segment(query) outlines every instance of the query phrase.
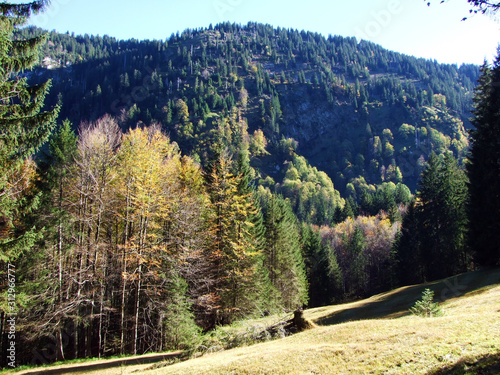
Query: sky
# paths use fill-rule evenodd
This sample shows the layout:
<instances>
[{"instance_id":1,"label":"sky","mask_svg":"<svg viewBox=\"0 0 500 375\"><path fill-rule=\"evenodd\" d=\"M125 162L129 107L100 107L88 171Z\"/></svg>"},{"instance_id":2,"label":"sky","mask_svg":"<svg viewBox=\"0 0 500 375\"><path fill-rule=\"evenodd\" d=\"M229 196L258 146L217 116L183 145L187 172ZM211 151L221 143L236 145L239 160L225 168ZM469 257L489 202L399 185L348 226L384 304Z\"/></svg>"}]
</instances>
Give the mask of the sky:
<instances>
[{"instance_id":1,"label":"sky","mask_svg":"<svg viewBox=\"0 0 500 375\"><path fill-rule=\"evenodd\" d=\"M480 14L469 16L469 5L466 0L449 0L442 4L437 0L432 0L430 7L425 0L353 0L349 1L327 0L155 0L52 0L50 7L43 13L30 19L30 23L45 29L78 34L108 35L120 39L151 39L166 40L172 33L181 32L188 28L201 28L227 21L244 25L250 21L269 24L273 26L318 32L325 36L332 35L350 36L374 42L387 49L419 57L434 59L442 63L460 64L465 63L482 64L485 59L491 62L495 56L500 40L500 22L492 17ZM468 16L467 21L461 20Z\"/></svg>"}]
</instances>

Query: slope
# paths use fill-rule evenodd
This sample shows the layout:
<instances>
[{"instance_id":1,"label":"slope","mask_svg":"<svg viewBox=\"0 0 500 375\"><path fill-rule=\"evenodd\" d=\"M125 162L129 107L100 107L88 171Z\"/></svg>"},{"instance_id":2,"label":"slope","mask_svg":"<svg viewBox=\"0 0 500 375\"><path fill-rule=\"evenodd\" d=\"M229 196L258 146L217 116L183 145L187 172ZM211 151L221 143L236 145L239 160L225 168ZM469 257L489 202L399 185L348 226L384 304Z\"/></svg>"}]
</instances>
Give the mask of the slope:
<instances>
[{"instance_id":1,"label":"slope","mask_svg":"<svg viewBox=\"0 0 500 375\"><path fill-rule=\"evenodd\" d=\"M197 374L201 373L220 374L236 373L241 374L305 374L352 373L423 374L460 373L470 367L470 373L495 373L500 370L500 270L486 272L478 272L464 275L428 285L403 288L346 306L331 307L337 311L351 311L354 315L344 320L370 319L323 326L281 340L238 349L178 364L165 369L149 372L153 374ZM442 317L427 319L406 314L406 308L419 298L418 292L426 287L436 290L436 295L446 299L441 305L445 312ZM309 310L306 315L320 324L331 324L333 312L327 308ZM371 309L374 303L385 304L385 313L381 314L379 309ZM402 316L396 319L384 319L397 316ZM354 312L363 310L363 315Z\"/></svg>"},{"instance_id":2,"label":"slope","mask_svg":"<svg viewBox=\"0 0 500 375\"><path fill-rule=\"evenodd\" d=\"M94 371L79 367L74 373L67 366L63 373L108 374L131 373L138 370L148 374L331 374L337 373L370 374L492 374L500 372L500 269L467 273L432 283L405 287L358 302L307 310L304 315L318 324L316 328L282 339L230 350L171 365L141 365ZM419 297L425 287L435 291L444 313L441 317L427 319L409 315L407 310Z\"/></svg>"},{"instance_id":3,"label":"slope","mask_svg":"<svg viewBox=\"0 0 500 375\"><path fill-rule=\"evenodd\" d=\"M325 37L311 32L284 29L256 23L240 25L225 23L204 29L187 30L164 41L121 41L108 37L50 33L50 41L42 52L39 68L28 76L35 81L50 78L54 79L54 94L48 104L63 102L61 118L69 118L76 126L79 122L93 120L107 113L119 118L124 128L142 123L159 122L186 154L193 155L204 164L209 160L214 143L221 143L234 152L245 142L249 144L257 177L272 178L272 188L279 189L292 155L303 155L313 167L325 172L344 196L348 195L359 201L363 194L373 193L381 183L403 183L415 191L420 172L431 151L439 153L452 152L460 161L464 157L468 144L467 135L473 90L479 75L479 67L471 65L445 65L392 52L372 43L338 36ZM25 29L24 33L30 35L40 33L38 29Z\"/></svg>"}]
</instances>

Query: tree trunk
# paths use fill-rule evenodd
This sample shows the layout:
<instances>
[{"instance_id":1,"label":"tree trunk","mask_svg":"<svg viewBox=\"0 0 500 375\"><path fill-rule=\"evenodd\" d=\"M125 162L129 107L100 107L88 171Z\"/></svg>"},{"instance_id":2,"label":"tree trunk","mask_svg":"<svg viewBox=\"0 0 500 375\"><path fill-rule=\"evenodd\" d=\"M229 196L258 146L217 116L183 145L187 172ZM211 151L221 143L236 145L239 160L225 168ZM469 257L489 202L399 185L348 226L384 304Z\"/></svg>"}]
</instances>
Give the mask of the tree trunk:
<instances>
[{"instance_id":1,"label":"tree trunk","mask_svg":"<svg viewBox=\"0 0 500 375\"><path fill-rule=\"evenodd\" d=\"M139 267L138 271L139 277L137 285L136 298L135 314L134 335L134 355L137 355L138 333L139 314L140 302L140 296L141 280L142 264L140 264Z\"/></svg>"},{"instance_id":2,"label":"tree trunk","mask_svg":"<svg viewBox=\"0 0 500 375\"><path fill-rule=\"evenodd\" d=\"M121 314L121 333L120 350L120 354L124 354L125 338L125 313L126 291L126 278L127 266L126 251L128 242L129 226L129 218L130 196L130 188L127 183L127 193L126 200L127 198L126 207L126 213L124 233L123 251L122 258L123 267L122 272L122 279L123 283L122 288Z\"/></svg>"},{"instance_id":3,"label":"tree trunk","mask_svg":"<svg viewBox=\"0 0 500 375\"><path fill-rule=\"evenodd\" d=\"M64 343L62 337L62 332L59 328L56 334L56 361L64 361L65 359L64 350L63 345L64 347Z\"/></svg>"}]
</instances>

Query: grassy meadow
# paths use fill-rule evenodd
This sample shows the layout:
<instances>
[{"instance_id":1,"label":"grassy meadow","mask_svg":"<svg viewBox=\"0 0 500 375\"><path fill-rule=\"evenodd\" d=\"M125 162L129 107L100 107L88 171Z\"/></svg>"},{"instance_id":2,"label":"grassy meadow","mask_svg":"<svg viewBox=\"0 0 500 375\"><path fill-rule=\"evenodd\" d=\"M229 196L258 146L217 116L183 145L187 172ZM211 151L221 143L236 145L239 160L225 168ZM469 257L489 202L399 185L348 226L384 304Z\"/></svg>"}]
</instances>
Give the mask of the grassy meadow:
<instances>
[{"instance_id":1,"label":"grassy meadow","mask_svg":"<svg viewBox=\"0 0 500 375\"><path fill-rule=\"evenodd\" d=\"M102 374L106 375L138 373L152 375L183 374L394 374L500 374L500 269L468 273L437 282L401 288L357 302L305 310L305 317L316 324L314 328L285 338L214 353L171 365L166 361L153 364L122 366L104 369L57 367L48 368L49 373ZM433 290L443 312L441 317L423 318L409 314L408 310L420 297L425 287ZM269 324L273 319L268 317L265 322L259 320L242 322L230 328L245 330L252 326ZM36 373L38 370L28 370L21 373Z\"/></svg>"}]
</instances>

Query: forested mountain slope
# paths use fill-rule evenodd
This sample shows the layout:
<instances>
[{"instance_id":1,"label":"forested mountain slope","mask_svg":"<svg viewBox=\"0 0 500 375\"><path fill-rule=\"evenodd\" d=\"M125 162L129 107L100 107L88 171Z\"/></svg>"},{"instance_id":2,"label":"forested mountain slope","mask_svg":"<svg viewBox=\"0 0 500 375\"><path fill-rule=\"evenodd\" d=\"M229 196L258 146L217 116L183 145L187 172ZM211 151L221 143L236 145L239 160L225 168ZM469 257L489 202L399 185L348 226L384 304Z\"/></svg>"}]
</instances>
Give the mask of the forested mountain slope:
<instances>
[{"instance_id":1,"label":"forested mountain slope","mask_svg":"<svg viewBox=\"0 0 500 375\"><path fill-rule=\"evenodd\" d=\"M19 284L27 298L18 319L24 345L43 348L51 344L56 352L49 360L193 348L216 327L244 318L359 299L408 283L442 278L472 269L474 250L467 247L467 177L461 165L468 148L467 127L479 67L444 65L391 52L375 44L252 23L245 26L222 24L171 36L165 41L119 41L112 38L50 33L35 68L19 73L32 92L52 81L50 97L34 99L60 114L49 141L24 167L30 174L19 202L29 196L38 203L17 218L10 214L12 232L33 228L32 247L16 259ZM44 31L30 27L16 32L21 44ZM19 358L20 363L30 362L29 353ZM20 125L19 135L28 130Z\"/></svg>"},{"instance_id":2,"label":"forested mountain slope","mask_svg":"<svg viewBox=\"0 0 500 375\"><path fill-rule=\"evenodd\" d=\"M41 54L39 68L27 74L35 81L53 78L52 96L46 105L62 102L61 119L69 118L75 127L83 120L93 121L105 114L118 117L123 130L141 121L147 125L158 121L185 154L191 155L205 165L211 157L214 143L225 145L235 156L243 141L249 145L255 177L262 185L280 192L291 199L299 219L319 224L329 224L344 206L344 198L352 198L351 203L360 205L363 211L374 214L381 208L388 209L387 195L393 195L396 187L407 194L404 184L414 191L421 171L432 150L438 154L450 151L461 161L468 147L467 136L473 89L479 76L479 67L471 65L445 65L392 52L376 44L338 36L325 37L315 33L279 28L253 23L244 26L226 23L204 29L188 30L161 41L118 40L105 36L77 36L52 32ZM20 33L27 35L42 33L38 29L28 28Z\"/></svg>"}]
</instances>

